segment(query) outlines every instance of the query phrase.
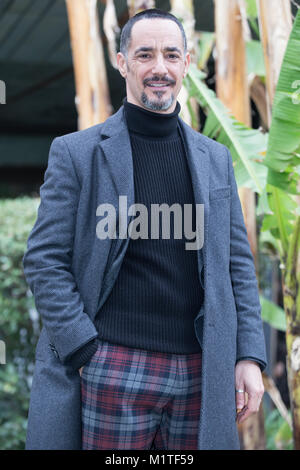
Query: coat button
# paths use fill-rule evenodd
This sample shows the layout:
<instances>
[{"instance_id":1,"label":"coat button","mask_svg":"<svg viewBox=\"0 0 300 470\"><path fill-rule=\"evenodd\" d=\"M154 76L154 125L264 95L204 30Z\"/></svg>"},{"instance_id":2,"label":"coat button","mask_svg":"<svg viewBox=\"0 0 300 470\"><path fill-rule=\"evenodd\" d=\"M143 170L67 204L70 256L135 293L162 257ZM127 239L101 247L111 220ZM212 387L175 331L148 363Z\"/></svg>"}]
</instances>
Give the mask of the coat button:
<instances>
[{"instance_id":1,"label":"coat button","mask_svg":"<svg viewBox=\"0 0 300 470\"><path fill-rule=\"evenodd\" d=\"M57 351L54 346L54 344L53 346L50 342L49 345L54 354L56 358L59 358L58 352Z\"/></svg>"},{"instance_id":2,"label":"coat button","mask_svg":"<svg viewBox=\"0 0 300 470\"><path fill-rule=\"evenodd\" d=\"M59 357L58 353L56 349L53 350L55 356L57 357L55 358L59 358Z\"/></svg>"}]
</instances>

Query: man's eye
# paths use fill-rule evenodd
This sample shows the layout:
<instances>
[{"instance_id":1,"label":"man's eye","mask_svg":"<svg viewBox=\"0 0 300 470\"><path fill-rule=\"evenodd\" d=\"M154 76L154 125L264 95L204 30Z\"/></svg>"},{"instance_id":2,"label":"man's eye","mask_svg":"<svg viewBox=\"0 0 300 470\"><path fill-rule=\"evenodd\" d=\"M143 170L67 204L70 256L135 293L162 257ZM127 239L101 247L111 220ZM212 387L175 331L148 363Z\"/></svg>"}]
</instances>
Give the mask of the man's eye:
<instances>
[{"instance_id":1,"label":"man's eye","mask_svg":"<svg viewBox=\"0 0 300 470\"><path fill-rule=\"evenodd\" d=\"M145 53L146 54L142 54L138 57L142 58L146 58L151 56L150 55Z\"/></svg>"},{"instance_id":2,"label":"man's eye","mask_svg":"<svg viewBox=\"0 0 300 470\"><path fill-rule=\"evenodd\" d=\"M178 58L178 56L174 54L169 54L168 57L172 59L174 59Z\"/></svg>"}]
</instances>

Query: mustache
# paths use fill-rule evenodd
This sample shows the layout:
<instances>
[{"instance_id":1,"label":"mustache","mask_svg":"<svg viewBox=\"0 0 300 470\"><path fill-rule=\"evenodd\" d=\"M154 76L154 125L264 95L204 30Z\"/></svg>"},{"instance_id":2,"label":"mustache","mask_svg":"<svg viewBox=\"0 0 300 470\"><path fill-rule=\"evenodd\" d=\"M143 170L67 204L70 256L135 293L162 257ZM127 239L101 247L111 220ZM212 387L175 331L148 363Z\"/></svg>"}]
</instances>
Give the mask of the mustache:
<instances>
[{"instance_id":1,"label":"mustache","mask_svg":"<svg viewBox=\"0 0 300 470\"><path fill-rule=\"evenodd\" d=\"M167 83L171 85L173 85L177 82L176 81L172 79L167 77L161 78L157 76L154 77L150 78L143 79L145 80L143 81L144 85L146 85L150 82L162 82Z\"/></svg>"}]
</instances>

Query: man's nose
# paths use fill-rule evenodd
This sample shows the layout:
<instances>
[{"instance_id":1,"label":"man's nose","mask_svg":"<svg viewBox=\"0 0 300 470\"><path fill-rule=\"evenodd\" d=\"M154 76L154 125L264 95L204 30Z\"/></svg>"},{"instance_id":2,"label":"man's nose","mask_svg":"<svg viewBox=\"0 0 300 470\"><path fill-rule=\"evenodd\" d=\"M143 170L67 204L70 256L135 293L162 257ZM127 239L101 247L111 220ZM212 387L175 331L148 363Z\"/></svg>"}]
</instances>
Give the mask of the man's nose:
<instances>
[{"instance_id":1,"label":"man's nose","mask_svg":"<svg viewBox=\"0 0 300 470\"><path fill-rule=\"evenodd\" d=\"M155 59L155 62L152 69L152 73L155 74L165 75L168 71L163 57L159 56Z\"/></svg>"}]
</instances>

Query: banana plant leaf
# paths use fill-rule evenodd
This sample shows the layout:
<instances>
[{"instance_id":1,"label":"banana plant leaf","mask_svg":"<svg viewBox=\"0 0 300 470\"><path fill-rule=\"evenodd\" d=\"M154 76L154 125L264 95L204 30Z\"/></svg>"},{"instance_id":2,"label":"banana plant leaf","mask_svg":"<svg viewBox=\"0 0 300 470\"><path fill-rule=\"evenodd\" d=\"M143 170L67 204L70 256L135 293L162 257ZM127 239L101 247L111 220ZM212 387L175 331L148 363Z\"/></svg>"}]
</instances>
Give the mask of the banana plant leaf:
<instances>
[{"instance_id":1,"label":"banana plant leaf","mask_svg":"<svg viewBox=\"0 0 300 470\"><path fill-rule=\"evenodd\" d=\"M272 231L273 228L275 228L277 232L280 228L280 226L285 227L288 236L292 233L293 229L293 222L295 219L295 215L298 211L298 207L297 202L292 199L287 193L280 189L277 189L277 192L272 191L268 196L268 200L270 208L272 212L271 214L266 214L262 226L262 230L267 230L271 229L272 234L278 239L278 234ZM278 212L279 218L274 219L273 215L276 209L276 203L278 203L278 199L281 206L280 212ZM288 224L289 221L292 224Z\"/></svg>"},{"instance_id":2,"label":"banana plant leaf","mask_svg":"<svg viewBox=\"0 0 300 470\"><path fill-rule=\"evenodd\" d=\"M272 111L272 119L270 128L266 158L264 160L264 164L268 166L270 170L268 173L268 183L285 190L290 193L296 194L296 184L299 179L300 163L300 53L300 10L298 10L288 42L282 64L275 93Z\"/></svg>"},{"instance_id":3,"label":"banana plant leaf","mask_svg":"<svg viewBox=\"0 0 300 470\"><path fill-rule=\"evenodd\" d=\"M260 296L261 310L261 315L263 320L269 324L274 328L281 331L286 331L286 318L284 310L274 303L262 296Z\"/></svg>"},{"instance_id":4,"label":"banana plant leaf","mask_svg":"<svg viewBox=\"0 0 300 470\"><path fill-rule=\"evenodd\" d=\"M264 61L263 50L261 42L257 40L251 40L246 42L246 51L247 67L247 71L248 75L251 74L256 75L264 79L266 73Z\"/></svg>"},{"instance_id":5,"label":"banana plant leaf","mask_svg":"<svg viewBox=\"0 0 300 470\"><path fill-rule=\"evenodd\" d=\"M264 189L267 193L268 203L272 213L265 214L261 231L270 230L272 234L280 243L280 251L281 259L284 260L288 251L290 238L294 230L296 218L299 214L299 204L295 199L295 195L299 193L297 186L299 182L300 172L300 88L295 88L300 86L299 76L300 72L300 11L298 11L287 45L280 72L275 94L272 112L272 120L269 135L266 157L262 163L268 167L267 184Z\"/></svg>"},{"instance_id":6,"label":"banana plant leaf","mask_svg":"<svg viewBox=\"0 0 300 470\"><path fill-rule=\"evenodd\" d=\"M257 15L257 7L256 0L246 0L246 7L247 17L249 18L256 19Z\"/></svg>"},{"instance_id":7,"label":"banana plant leaf","mask_svg":"<svg viewBox=\"0 0 300 470\"><path fill-rule=\"evenodd\" d=\"M251 26L253 30L256 34L258 38L260 37L259 28L257 22L257 7L256 0L246 0L245 5L246 3L246 11L247 17Z\"/></svg>"},{"instance_id":8,"label":"banana plant leaf","mask_svg":"<svg viewBox=\"0 0 300 470\"><path fill-rule=\"evenodd\" d=\"M213 47L215 39L215 33L209 32L201 31L198 36L197 44L196 48L197 54L197 65L200 70L204 69L205 68Z\"/></svg>"},{"instance_id":9,"label":"banana plant leaf","mask_svg":"<svg viewBox=\"0 0 300 470\"><path fill-rule=\"evenodd\" d=\"M280 244L280 240L276 239L271 233L270 231L264 231L260 230L259 239L259 252L265 253L266 254L271 257L279 257L277 256L281 254L282 249Z\"/></svg>"},{"instance_id":10,"label":"banana plant leaf","mask_svg":"<svg viewBox=\"0 0 300 470\"><path fill-rule=\"evenodd\" d=\"M194 64L190 64L188 76L184 79L184 84L188 90L189 96L193 96L206 112L207 116L204 128L202 132L209 137L215 139L228 147L231 153L233 160L235 175L238 186L247 187L260 194L262 194L266 183L267 169L262 163L267 148L268 134L264 134L258 130L249 128L237 120L217 97L213 90L209 89L204 81L205 74L199 70Z\"/></svg>"}]
</instances>

